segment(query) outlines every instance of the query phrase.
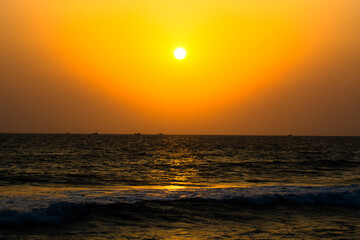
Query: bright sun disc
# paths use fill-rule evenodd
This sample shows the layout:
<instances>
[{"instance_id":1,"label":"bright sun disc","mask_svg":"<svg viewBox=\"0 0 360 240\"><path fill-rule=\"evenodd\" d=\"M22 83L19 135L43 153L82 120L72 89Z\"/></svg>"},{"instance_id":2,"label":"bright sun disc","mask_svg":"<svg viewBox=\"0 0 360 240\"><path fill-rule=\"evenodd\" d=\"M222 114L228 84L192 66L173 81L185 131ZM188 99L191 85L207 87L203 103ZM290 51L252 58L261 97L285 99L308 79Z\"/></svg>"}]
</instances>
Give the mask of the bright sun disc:
<instances>
[{"instance_id":1,"label":"bright sun disc","mask_svg":"<svg viewBox=\"0 0 360 240\"><path fill-rule=\"evenodd\" d=\"M185 49L181 48L177 48L174 53L175 58L179 59L180 60L184 58L185 58L186 54L186 53Z\"/></svg>"}]
</instances>

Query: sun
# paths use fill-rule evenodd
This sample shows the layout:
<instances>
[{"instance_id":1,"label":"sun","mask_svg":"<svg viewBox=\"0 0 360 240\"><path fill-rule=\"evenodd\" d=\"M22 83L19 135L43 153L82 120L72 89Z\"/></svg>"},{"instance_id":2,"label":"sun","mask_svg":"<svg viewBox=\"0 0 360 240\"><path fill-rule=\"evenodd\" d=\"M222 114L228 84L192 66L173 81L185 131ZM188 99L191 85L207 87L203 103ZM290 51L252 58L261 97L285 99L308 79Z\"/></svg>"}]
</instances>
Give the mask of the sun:
<instances>
[{"instance_id":1,"label":"sun","mask_svg":"<svg viewBox=\"0 0 360 240\"><path fill-rule=\"evenodd\" d=\"M176 58L180 60L185 58L186 54L186 53L185 49L181 48L177 48L174 52L175 59Z\"/></svg>"}]
</instances>

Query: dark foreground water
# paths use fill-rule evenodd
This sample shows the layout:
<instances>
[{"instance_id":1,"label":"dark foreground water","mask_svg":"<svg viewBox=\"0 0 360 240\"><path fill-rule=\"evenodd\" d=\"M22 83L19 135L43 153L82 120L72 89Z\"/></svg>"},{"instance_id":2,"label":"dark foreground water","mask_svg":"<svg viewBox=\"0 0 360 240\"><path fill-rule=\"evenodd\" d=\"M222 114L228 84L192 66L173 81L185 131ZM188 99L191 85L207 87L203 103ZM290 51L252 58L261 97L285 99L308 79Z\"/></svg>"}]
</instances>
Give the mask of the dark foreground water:
<instances>
[{"instance_id":1,"label":"dark foreground water","mask_svg":"<svg viewBox=\"0 0 360 240\"><path fill-rule=\"evenodd\" d=\"M209 136L91 135L63 135L1 134L0 139L0 239L360 239L360 137L354 137Z\"/></svg>"}]
</instances>

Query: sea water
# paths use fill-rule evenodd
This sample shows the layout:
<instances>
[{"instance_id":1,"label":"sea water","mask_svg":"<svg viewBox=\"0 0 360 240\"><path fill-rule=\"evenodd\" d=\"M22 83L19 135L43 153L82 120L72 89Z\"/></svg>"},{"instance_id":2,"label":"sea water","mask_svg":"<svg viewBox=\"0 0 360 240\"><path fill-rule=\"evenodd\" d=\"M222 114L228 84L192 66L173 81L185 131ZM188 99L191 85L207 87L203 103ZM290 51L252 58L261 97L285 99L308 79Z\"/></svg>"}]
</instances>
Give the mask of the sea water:
<instances>
[{"instance_id":1,"label":"sea water","mask_svg":"<svg viewBox=\"0 0 360 240\"><path fill-rule=\"evenodd\" d=\"M0 134L0 239L360 239L360 137L249 136L205 136L149 135Z\"/></svg>"}]
</instances>

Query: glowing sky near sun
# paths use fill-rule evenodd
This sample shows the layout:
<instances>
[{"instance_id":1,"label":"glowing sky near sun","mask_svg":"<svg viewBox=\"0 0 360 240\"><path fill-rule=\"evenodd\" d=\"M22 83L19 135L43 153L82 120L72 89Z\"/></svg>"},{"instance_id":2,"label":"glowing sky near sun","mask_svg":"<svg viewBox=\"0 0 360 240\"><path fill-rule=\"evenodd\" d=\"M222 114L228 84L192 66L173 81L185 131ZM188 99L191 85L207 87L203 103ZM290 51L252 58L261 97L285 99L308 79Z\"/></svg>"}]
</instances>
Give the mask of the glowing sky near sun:
<instances>
[{"instance_id":1,"label":"glowing sky near sun","mask_svg":"<svg viewBox=\"0 0 360 240\"><path fill-rule=\"evenodd\" d=\"M62 0L15 0L0 2L0 29L3 35L0 41L1 113L3 122L0 131L79 131L128 132L132 131L186 133L271 134L294 132L306 134L350 134L355 131L360 134L359 127L350 127L360 116L359 109L358 71L359 33L355 30L360 21L358 15L360 3L356 0L240 1L233 0L217 1L200 1L192 0L176 1ZM186 50L186 57L180 61L174 57L174 50L180 46ZM22 116L27 116L29 122L25 124L18 120ZM327 119L332 119L326 124L321 124Z\"/></svg>"}]
</instances>

